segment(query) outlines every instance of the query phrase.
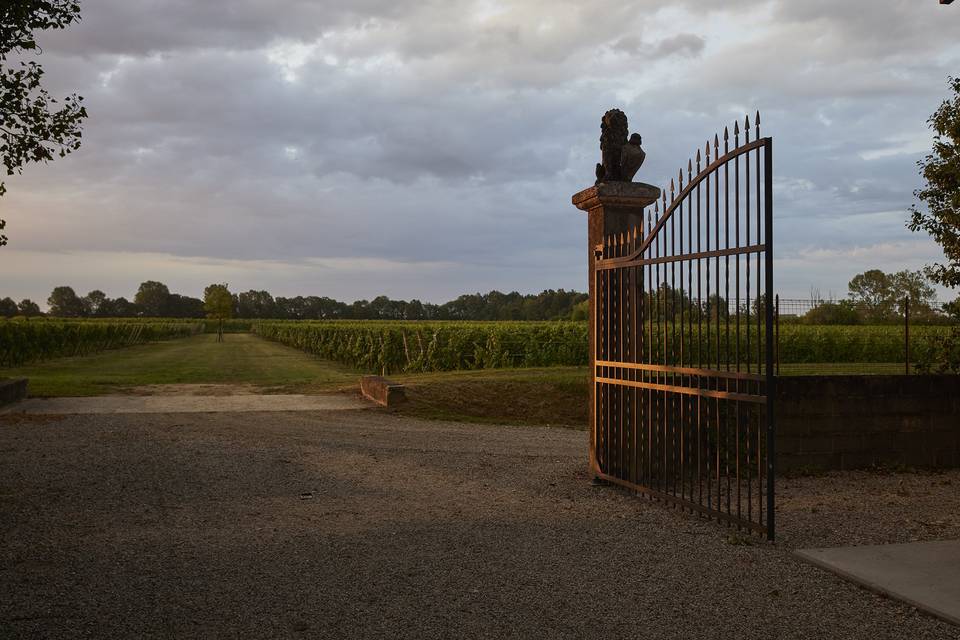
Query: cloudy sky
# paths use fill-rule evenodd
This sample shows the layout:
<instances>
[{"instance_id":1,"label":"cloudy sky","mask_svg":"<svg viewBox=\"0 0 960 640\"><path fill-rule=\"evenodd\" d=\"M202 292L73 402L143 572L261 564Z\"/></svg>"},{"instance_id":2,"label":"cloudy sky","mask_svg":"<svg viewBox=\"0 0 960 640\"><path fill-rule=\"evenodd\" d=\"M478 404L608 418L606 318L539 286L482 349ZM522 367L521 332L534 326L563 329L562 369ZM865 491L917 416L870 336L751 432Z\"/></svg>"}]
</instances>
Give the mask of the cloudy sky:
<instances>
[{"instance_id":1,"label":"cloudy sky","mask_svg":"<svg viewBox=\"0 0 960 640\"><path fill-rule=\"evenodd\" d=\"M642 135L648 159L637 179L663 185L714 132L759 108L767 135L775 137L777 288L786 297L807 296L811 288L843 296L850 276L868 268L916 268L942 257L935 244L903 227L913 191L919 184L915 163L931 145L925 120L946 96L948 75L960 75L960 5L942 6L935 0L635 0L350 0L83 0L83 22L65 31L40 34L50 90L83 94L89 113L81 152L47 166L33 165L7 181L8 193L0 202L11 245L0 250L0 295L44 301L56 284L130 297L143 279L161 280L178 292L198 296L210 282L228 282L233 290L266 289L275 295L317 294L351 301L380 295L442 302L464 292L585 288L585 216L570 205L570 195L592 183L601 114L619 106Z\"/></svg>"}]
</instances>

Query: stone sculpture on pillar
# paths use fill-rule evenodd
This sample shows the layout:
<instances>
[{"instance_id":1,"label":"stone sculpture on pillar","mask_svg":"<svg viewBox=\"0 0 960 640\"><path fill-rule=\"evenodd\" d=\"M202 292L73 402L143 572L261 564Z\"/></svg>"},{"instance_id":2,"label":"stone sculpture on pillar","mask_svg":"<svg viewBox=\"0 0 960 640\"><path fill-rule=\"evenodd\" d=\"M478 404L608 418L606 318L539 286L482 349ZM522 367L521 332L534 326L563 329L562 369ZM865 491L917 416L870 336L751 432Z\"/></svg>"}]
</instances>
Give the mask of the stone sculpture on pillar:
<instances>
[{"instance_id":1,"label":"stone sculpture on pillar","mask_svg":"<svg viewBox=\"0 0 960 640\"><path fill-rule=\"evenodd\" d=\"M605 113L601 121L601 134L600 141L602 161L596 165L596 184L611 182L631 182L644 161L646 155L641 146L642 142L641 136L635 132L628 138L628 123L626 115L620 109L611 109Z\"/></svg>"}]
</instances>

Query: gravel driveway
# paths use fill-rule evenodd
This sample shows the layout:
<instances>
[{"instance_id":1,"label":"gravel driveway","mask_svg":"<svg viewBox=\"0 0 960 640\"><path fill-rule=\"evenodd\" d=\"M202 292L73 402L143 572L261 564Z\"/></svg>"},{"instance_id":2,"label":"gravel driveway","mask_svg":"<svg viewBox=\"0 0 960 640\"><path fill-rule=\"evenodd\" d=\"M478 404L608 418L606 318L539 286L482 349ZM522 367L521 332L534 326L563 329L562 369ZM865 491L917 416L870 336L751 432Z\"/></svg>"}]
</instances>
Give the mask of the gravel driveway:
<instances>
[{"instance_id":1,"label":"gravel driveway","mask_svg":"<svg viewBox=\"0 0 960 640\"><path fill-rule=\"evenodd\" d=\"M844 474L784 481L779 520L783 528L779 544L744 544L726 528L609 488L591 488L584 468L586 437L583 432L421 422L370 410L336 412L172 414L0 417L0 638L136 637L527 638L957 638L960 630L842 581L789 555L795 547L958 537L960 475Z\"/></svg>"}]
</instances>

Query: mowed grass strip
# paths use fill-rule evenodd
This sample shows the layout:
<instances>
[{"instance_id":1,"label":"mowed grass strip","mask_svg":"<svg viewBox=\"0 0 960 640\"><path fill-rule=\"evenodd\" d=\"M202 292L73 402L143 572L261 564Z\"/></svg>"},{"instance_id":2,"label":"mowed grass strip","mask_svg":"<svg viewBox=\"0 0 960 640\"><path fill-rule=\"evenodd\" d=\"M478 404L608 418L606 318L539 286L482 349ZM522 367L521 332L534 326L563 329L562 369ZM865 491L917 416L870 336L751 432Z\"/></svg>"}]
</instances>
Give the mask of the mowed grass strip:
<instances>
[{"instance_id":1,"label":"mowed grass strip","mask_svg":"<svg viewBox=\"0 0 960 640\"><path fill-rule=\"evenodd\" d=\"M451 421L516 425L554 426L585 430L588 419L589 367L548 367L541 368L480 370L391 375L390 378L406 385L407 403L399 405L390 411L418 418Z\"/></svg>"},{"instance_id":2,"label":"mowed grass strip","mask_svg":"<svg viewBox=\"0 0 960 640\"><path fill-rule=\"evenodd\" d=\"M267 393L305 393L331 391L344 386L356 385L360 374L347 367L319 359L303 352L248 334L225 334L224 343L217 343L215 334L201 334L189 338L148 344L104 352L92 356L63 358L12 369L0 369L0 377L29 377L29 394L36 397L67 396L88 396L132 392L145 385L202 384L252 385L257 391Z\"/></svg>"}]
</instances>

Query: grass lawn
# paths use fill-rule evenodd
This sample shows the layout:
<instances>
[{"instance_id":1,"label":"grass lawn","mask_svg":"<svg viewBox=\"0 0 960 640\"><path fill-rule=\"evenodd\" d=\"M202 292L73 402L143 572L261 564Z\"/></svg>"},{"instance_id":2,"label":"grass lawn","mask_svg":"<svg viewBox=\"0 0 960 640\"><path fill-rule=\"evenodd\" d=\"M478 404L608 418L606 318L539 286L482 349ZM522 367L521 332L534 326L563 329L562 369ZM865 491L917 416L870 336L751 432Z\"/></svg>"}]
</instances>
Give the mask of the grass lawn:
<instances>
[{"instance_id":1,"label":"grass lawn","mask_svg":"<svg viewBox=\"0 0 960 640\"><path fill-rule=\"evenodd\" d=\"M85 357L64 358L14 369L0 370L0 377L29 377L31 396L85 396L118 393L139 393L144 385L200 384L249 385L259 393L312 393L357 386L361 372L246 333L225 334L225 343L217 344L215 334L203 334L188 338L127 348ZM408 402L389 411L420 418L454 421L586 428L589 384L587 367L524 368L389 375L407 386ZM902 363L870 364L855 363L843 365L781 365L781 375L845 373L902 373Z\"/></svg>"},{"instance_id":2,"label":"grass lawn","mask_svg":"<svg viewBox=\"0 0 960 640\"><path fill-rule=\"evenodd\" d=\"M543 425L585 429L587 424L589 381L589 367L548 367L550 368L503 369L391 375L392 379L407 385L408 402L393 410L399 413L421 418L457 421L524 425Z\"/></svg>"},{"instance_id":3,"label":"grass lawn","mask_svg":"<svg viewBox=\"0 0 960 640\"><path fill-rule=\"evenodd\" d=\"M246 333L225 334L225 342L218 345L214 333L103 352L92 356L63 358L12 369L0 369L0 377L29 377L29 394L34 397L81 396L142 392L145 385L207 384L250 385L262 393L304 393L330 391L346 387L357 387L361 372ZM587 417L588 367L555 367L528 369L507 369L390 375L407 386L408 403L390 411L427 419L526 425L551 425L584 429Z\"/></svg>"},{"instance_id":4,"label":"grass lawn","mask_svg":"<svg viewBox=\"0 0 960 640\"><path fill-rule=\"evenodd\" d=\"M225 334L223 343L216 343L216 334L201 334L189 338L155 343L108 351L85 357L62 358L12 369L0 369L0 377L28 377L30 396L87 396L134 391L138 386L164 384L231 384L254 385L263 393L305 393L329 390L358 383L359 373L340 365L319 359L294 349L262 339L250 333Z\"/></svg>"}]
</instances>

